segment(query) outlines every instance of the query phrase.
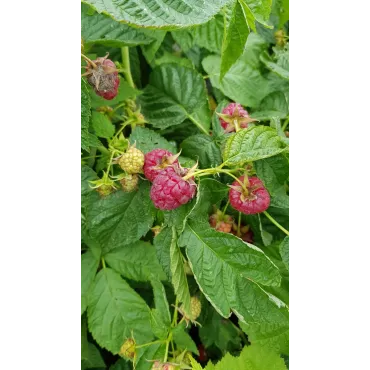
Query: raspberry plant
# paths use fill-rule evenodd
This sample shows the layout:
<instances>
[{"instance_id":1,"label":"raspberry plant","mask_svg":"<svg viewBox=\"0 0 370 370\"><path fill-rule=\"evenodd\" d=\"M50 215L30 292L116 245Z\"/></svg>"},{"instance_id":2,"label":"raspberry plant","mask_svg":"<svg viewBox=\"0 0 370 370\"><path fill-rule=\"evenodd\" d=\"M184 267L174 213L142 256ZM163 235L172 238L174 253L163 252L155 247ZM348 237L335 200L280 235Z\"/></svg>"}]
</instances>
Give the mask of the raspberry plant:
<instances>
[{"instance_id":1,"label":"raspberry plant","mask_svg":"<svg viewBox=\"0 0 370 370\"><path fill-rule=\"evenodd\" d=\"M288 160L289 132L288 93L289 81L288 2L284 0L155 0L102 1L88 0L82 3L81 84L82 212L81 303L82 369L143 370L158 369L279 370L288 369L289 201Z\"/></svg>"}]
</instances>

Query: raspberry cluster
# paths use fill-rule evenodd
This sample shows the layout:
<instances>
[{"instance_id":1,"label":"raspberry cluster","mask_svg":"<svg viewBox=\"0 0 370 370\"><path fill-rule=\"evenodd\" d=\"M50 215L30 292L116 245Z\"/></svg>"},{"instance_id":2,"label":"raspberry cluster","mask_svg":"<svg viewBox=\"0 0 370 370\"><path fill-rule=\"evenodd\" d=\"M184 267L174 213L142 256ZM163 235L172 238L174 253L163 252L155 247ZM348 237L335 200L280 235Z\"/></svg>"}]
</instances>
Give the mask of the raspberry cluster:
<instances>
[{"instance_id":1,"label":"raspberry cluster","mask_svg":"<svg viewBox=\"0 0 370 370\"><path fill-rule=\"evenodd\" d=\"M188 170L181 167L177 159L178 155L175 156L171 153L163 149L155 149L145 155L144 168L144 174L146 178L152 182L150 196L156 208L163 210L170 210L175 209L188 202L196 195L196 185L193 178L184 180L183 176L187 174Z\"/></svg>"},{"instance_id":2,"label":"raspberry cluster","mask_svg":"<svg viewBox=\"0 0 370 370\"><path fill-rule=\"evenodd\" d=\"M212 214L209 218L209 222L212 227L218 231L228 233L230 233L239 237L244 241L253 244L253 233L251 229L250 231L249 225L240 225L239 231L237 223L234 220L232 216L226 214L224 215L220 210L216 210L216 212Z\"/></svg>"}]
</instances>

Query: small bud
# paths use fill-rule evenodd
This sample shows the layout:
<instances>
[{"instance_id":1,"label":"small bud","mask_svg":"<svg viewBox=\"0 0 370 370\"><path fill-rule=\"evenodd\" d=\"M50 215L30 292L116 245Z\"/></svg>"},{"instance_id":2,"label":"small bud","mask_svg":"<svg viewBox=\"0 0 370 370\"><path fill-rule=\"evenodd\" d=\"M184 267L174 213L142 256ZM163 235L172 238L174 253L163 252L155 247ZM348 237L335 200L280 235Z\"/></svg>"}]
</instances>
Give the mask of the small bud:
<instances>
[{"instance_id":1,"label":"small bud","mask_svg":"<svg viewBox=\"0 0 370 370\"><path fill-rule=\"evenodd\" d=\"M136 354L136 344L134 340L135 339L130 338L126 340L121 347L119 353L120 356L127 359L132 360L135 358Z\"/></svg>"}]
</instances>

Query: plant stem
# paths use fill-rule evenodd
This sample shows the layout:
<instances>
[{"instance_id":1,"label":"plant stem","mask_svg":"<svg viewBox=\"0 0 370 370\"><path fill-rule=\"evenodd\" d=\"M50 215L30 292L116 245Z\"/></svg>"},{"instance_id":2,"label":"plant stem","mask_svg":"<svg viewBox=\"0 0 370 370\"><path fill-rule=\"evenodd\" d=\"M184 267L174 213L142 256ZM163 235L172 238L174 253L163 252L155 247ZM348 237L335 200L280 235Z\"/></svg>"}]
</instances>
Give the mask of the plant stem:
<instances>
[{"instance_id":1,"label":"plant stem","mask_svg":"<svg viewBox=\"0 0 370 370\"><path fill-rule=\"evenodd\" d=\"M288 231L275 220L270 214L265 211L263 212L268 219L276 226L281 230L288 236L289 236L289 231Z\"/></svg>"},{"instance_id":2,"label":"plant stem","mask_svg":"<svg viewBox=\"0 0 370 370\"><path fill-rule=\"evenodd\" d=\"M112 163L113 158L116 151L117 150L112 150L111 156L109 162L106 173L107 178L109 174L109 173Z\"/></svg>"},{"instance_id":3,"label":"plant stem","mask_svg":"<svg viewBox=\"0 0 370 370\"><path fill-rule=\"evenodd\" d=\"M164 361L163 361L164 363L167 362L168 355L169 345L169 344L172 339L172 332L171 332L168 337L166 341L166 348L164 357Z\"/></svg>"},{"instance_id":4,"label":"plant stem","mask_svg":"<svg viewBox=\"0 0 370 370\"><path fill-rule=\"evenodd\" d=\"M289 116L285 121L282 127L282 131L286 131L285 130L289 122Z\"/></svg>"},{"instance_id":5,"label":"plant stem","mask_svg":"<svg viewBox=\"0 0 370 370\"><path fill-rule=\"evenodd\" d=\"M187 116L201 131L205 134L209 136L210 136L209 132L197 121L190 115L187 115Z\"/></svg>"},{"instance_id":6,"label":"plant stem","mask_svg":"<svg viewBox=\"0 0 370 370\"><path fill-rule=\"evenodd\" d=\"M179 303L178 297L176 297L175 304L173 319L171 325L173 327L175 327L177 322L178 312L177 307Z\"/></svg>"},{"instance_id":7,"label":"plant stem","mask_svg":"<svg viewBox=\"0 0 370 370\"><path fill-rule=\"evenodd\" d=\"M238 237L242 234L240 232L241 218L241 212L239 212L238 219L237 235Z\"/></svg>"},{"instance_id":8,"label":"plant stem","mask_svg":"<svg viewBox=\"0 0 370 370\"><path fill-rule=\"evenodd\" d=\"M225 207L224 208L223 213L222 211L222 216L224 216L229 205L230 201L229 198L228 200Z\"/></svg>"},{"instance_id":9,"label":"plant stem","mask_svg":"<svg viewBox=\"0 0 370 370\"><path fill-rule=\"evenodd\" d=\"M129 50L128 46L126 46L121 48L122 59L124 70L123 74L124 74L126 80L131 87L135 88L135 86L132 77L130 67Z\"/></svg>"},{"instance_id":10,"label":"plant stem","mask_svg":"<svg viewBox=\"0 0 370 370\"><path fill-rule=\"evenodd\" d=\"M118 137L118 135L122 132L124 128L132 122L132 119L129 119L125 122L124 122L120 128L114 136L114 138Z\"/></svg>"},{"instance_id":11,"label":"plant stem","mask_svg":"<svg viewBox=\"0 0 370 370\"><path fill-rule=\"evenodd\" d=\"M106 267L105 261L103 257L102 258L101 260L103 268L105 269Z\"/></svg>"},{"instance_id":12,"label":"plant stem","mask_svg":"<svg viewBox=\"0 0 370 370\"><path fill-rule=\"evenodd\" d=\"M155 341L147 343L137 346L136 345L136 349L139 348L141 348L155 344L161 343L165 343L167 341L163 340L158 340L156 341Z\"/></svg>"}]
</instances>

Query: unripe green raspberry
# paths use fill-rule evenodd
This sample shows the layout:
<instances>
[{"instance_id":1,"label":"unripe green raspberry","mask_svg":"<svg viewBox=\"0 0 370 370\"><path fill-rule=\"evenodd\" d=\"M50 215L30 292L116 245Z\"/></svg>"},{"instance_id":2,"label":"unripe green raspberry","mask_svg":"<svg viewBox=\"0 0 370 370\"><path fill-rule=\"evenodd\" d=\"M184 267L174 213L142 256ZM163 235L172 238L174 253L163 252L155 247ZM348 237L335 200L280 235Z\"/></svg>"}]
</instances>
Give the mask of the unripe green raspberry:
<instances>
[{"instance_id":1,"label":"unripe green raspberry","mask_svg":"<svg viewBox=\"0 0 370 370\"><path fill-rule=\"evenodd\" d=\"M106 196L112 193L115 189L110 185L102 184L104 185L99 186L96 190L102 197Z\"/></svg>"},{"instance_id":2,"label":"unripe green raspberry","mask_svg":"<svg viewBox=\"0 0 370 370\"><path fill-rule=\"evenodd\" d=\"M197 319L200 316L201 312L201 303L199 299L195 296L193 297L191 297L191 310L192 318L191 318L193 321Z\"/></svg>"},{"instance_id":3,"label":"unripe green raspberry","mask_svg":"<svg viewBox=\"0 0 370 370\"><path fill-rule=\"evenodd\" d=\"M129 338L123 344L120 349L119 354L122 357L131 360L135 358L136 352L136 344L134 340L135 339Z\"/></svg>"},{"instance_id":4,"label":"unripe green raspberry","mask_svg":"<svg viewBox=\"0 0 370 370\"><path fill-rule=\"evenodd\" d=\"M124 192L131 192L137 189L139 178L137 174L128 174L120 180L121 185Z\"/></svg>"},{"instance_id":5,"label":"unripe green raspberry","mask_svg":"<svg viewBox=\"0 0 370 370\"><path fill-rule=\"evenodd\" d=\"M118 162L120 166L126 173L130 174L134 174L142 172L143 167L144 163L144 153L142 152L138 149L134 147L130 147L119 159Z\"/></svg>"}]
</instances>

